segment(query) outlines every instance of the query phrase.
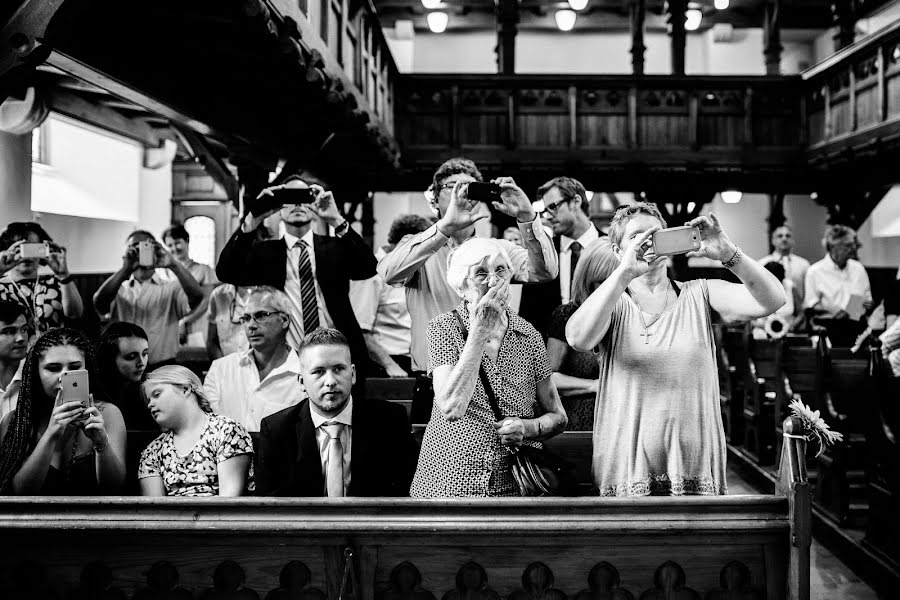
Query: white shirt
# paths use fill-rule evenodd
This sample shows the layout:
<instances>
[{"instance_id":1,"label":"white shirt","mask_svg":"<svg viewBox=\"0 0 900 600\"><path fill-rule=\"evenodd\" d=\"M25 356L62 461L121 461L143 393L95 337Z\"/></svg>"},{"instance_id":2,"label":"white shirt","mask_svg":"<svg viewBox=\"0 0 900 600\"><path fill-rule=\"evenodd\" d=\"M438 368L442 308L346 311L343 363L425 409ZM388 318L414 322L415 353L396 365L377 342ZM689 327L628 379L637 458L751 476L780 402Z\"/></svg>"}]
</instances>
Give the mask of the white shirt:
<instances>
[{"instance_id":1,"label":"white shirt","mask_svg":"<svg viewBox=\"0 0 900 600\"><path fill-rule=\"evenodd\" d=\"M872 301L869 278L863 265L855 259L849 259L844 269L840 269L827 253L823 259L810 266L806 274L804 308L811 308L815 307L825 311L824 318L832 318L839 312L846 309L852 294L862 296L864 301Z\"/></svg>"},{"instance_id":2,"label":"white shirt","mask_svg":"<svg viewBox=\"0 0 900 600\"><path fill-rule=\"evenodd\" d=\"M300 249L297 245L301 240L306 242L311 265L317 300L319 323L321 327L334 328L333 322L329 313L320 287L316 277L316 265L313 233L311 229L300 239L285 231L284 238L288 250L287 255L285 288L284 290L296 311L291 316L291 321L287 338L288 344L294 348L298 348L304 336L303 323L301 285L299 274Z\"/></svg>"},{"instance_id":3,"label":"white shirt","mask_svg":"<svg viewBox=\"0 0 900 600\"><path fill-rule=\"evenodd\" d=\"M16 408L19 390L21 385L22 371L25 360L23 358L19 363L17 370L14 375L9 384L5 389L0 386L0 421Z\"/></svg>"},{"instance_id":4,"label":"white shirt","mask_svg":"<svg viewBox=\"0 0 900 600\"><path fill-rule=\"evenodd\" d=\"M592 224L577 240L565 236L561 236L559 257L560 265L560 289L563 304L569 303L571 295L572 272L571 271L572 257L571 246L576 240L581 246L582 251L592 242L600 238L599 233Z\"/></svg>"},{"instance_id":5,"label":"white shirt","mask_svg":"<svg viewBox=\"0 0 900 600\"><path fill-rule=\"evenodd\" d=\"M350 301L361 330L365 333L371 333L377 342L390 356L410 356L410 340L411 318L407 309L405 289L387 285L381 276L377 274L369 279L350 282ZM374 256L379 261L386 253L380 248Z\"/></svg>"},{"instance_id":6,"label":"white shirt","mask_svg":"<svg viewBox=\"0 0 900 600\"><path fill-rule=\"evenodd\" d=\"M298 404L306 396L298 380L300 370L299 357L292 348L284 363L272 369L261 382L258 369L253 358L251 350L227 355L212 362L204 383L204 391L214 413L231 418L252 432L259 432L262 419L285 408Z\"/></svg>"},{"instance_id":7,"label":"white shirt","mask_svg":"<svg viewBox=\"0 0 900 600\"><path fill-rule=\"evenodd\" d=\"M777 251L764 257L759 261L762 266L770 262L776 262L782 265L785 271L785 276L791 280L798 291L801 299L805 297L805 279L806 273L810 266L810 262L804 258L795 254L791 253L784 255Z\"/></svg>"},{"instance_id":8,"label":"white shirt","mask_svg":"<svg viewBox=\"0 0 900 600\"><path fill-rule=\"evenodd\" d=\"M323 478L327 487L328 445L330 437L321 425L339 423L343 425L339 435L343 452L343 470L344 488L342 496L346 497L350 482L350 467L352 436L352 423L353 401L351 396L341 412L333 418L326 418L317 412L314 404L310 400L310 411L321 461ZM323 491L328 497L328 489Z\"/></svg>"},{"instance_id":9,"label":"white shirt","mask_svg":"<svg viewBox=\"0 0 900 600\"><path fill-rule=\"evenodd\" d=\"M179 347L179 320L189 314L191 310L187 296L178 279L168 279L155 272L150 278L142 282L133 275L121 285L113 302L109 317L110 321L128 321L141 326L149 337L149 364L153 364L175 358Z\"/></svg>"}]
</instances>

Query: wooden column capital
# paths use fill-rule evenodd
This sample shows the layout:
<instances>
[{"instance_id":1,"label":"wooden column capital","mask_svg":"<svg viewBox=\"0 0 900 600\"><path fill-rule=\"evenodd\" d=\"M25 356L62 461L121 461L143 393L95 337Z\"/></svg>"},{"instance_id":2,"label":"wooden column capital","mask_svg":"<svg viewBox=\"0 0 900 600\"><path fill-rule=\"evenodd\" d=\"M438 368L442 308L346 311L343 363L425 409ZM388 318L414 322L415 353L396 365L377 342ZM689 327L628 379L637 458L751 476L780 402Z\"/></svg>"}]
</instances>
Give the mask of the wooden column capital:
<instances>
[{"instance_id":1,"label":"wooden column capital","mask_svg":"<svg viewBox=\"0 0 900 600\"><path fill-rule=\"evenodd\" d=\"M632 46L630 51L632 55L633 74L638 75L644 75L644 55L646 48L644 41L644 24L646 12L646 0L630 0L629 7L630 13L632 40Z\"/></svg>"},{"instance_id":2,"label":"wooden column capital","mask_svg":"<svg viewBox=\"0 0 900 600\"><path fill-rule=\"evenodd\" d=\"M497 62L497 70L499 74L515 74L515 41L520 20L518 0L496 0L497 30L497 44L496 48Z\"/></svg>"},{"instance_id":3,"label":"wooden column capital","mask_svg":"<svg viewBox=\"0 0 900 600\"><path fill-rule=\"evenodd\" d=\"M685 75L686 34L685 25L688 0L667 0L667 8L669 31L671 37L672 49L672 75Z\"/></svg>"},{"instance_id":4,"label":"wooden column capital","mask_svg":"<svg viewBox=\"0 0 900 600\"><path fill-rule=\"evenodd\" d=\"M765 5L764 22L764 55L767 75L781 75L781 56L783 49L780 39L780 0L767 0Z\"/></svg>"}]
</instances>

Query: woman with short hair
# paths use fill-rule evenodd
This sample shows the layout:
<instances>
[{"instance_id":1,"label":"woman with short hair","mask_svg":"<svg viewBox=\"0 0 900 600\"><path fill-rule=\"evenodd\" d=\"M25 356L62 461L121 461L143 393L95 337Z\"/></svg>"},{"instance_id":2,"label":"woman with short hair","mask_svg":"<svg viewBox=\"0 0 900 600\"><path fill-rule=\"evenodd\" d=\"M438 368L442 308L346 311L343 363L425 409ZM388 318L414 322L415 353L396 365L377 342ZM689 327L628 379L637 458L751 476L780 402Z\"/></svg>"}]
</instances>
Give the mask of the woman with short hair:
<instances>
[{"instance_id":1,"label":"woman with short hair","mask_svg":"<svg viewBox=\"0 0 900 600\"><path fill-rule=\"evenodd\" d=\"M164 432L147 446L141 455L138 473L142 496L241 496L252 484L252 440L244 427L227 417L213 414L198 377L187 368L176 365L162 366L149 374L141 387L151 415Z\"/></svg>"},{"instance_id":2,"label":"woman with short hair","mask_svg":"<svg viewBox=\"0 0 900 600\"><path fill-rule=\"evenodd\" d=\"M781 282L732 243L714 215L698 217L689 223L698 230L701 246L693 255L718 260L741 280L741 285L720 280L677 282L667 277L665 256L655 254L651 236L666 224L656 205L640 202L619 208L610 226L609 238L621 264L581 305L568 320L566 334L569 345L584 352L599 347L599 390L596 403L593 442L593 475L601 496L628 496L658 494L727 494L725 474L726 448L719 404L718 378L711 315L715 310L727 321L744 321L772 314L786 302Z\"/></svg>"},{"instance_id":3,"label":"woman with short hair","mask_svg":"<svg viewBox=\"0 0 900 600\"><path fill-rule=\"evenodd\" d=\"M496 240L471 238L452 251L448 259L447 281L464 300L454 310L434 317L428 328L429 356L428 371L434 380L435 397L411 491L412 497L489 496L518 496L520 492L512 474L513 457L509 449L525 444L535 445L565 430L567 419L554 384L542 338L535 328L508 308L509 282L513 273L510 259L503 245ZM498 422L479 373L482 367L504 418Z\"/></svg>"}]
</instances>

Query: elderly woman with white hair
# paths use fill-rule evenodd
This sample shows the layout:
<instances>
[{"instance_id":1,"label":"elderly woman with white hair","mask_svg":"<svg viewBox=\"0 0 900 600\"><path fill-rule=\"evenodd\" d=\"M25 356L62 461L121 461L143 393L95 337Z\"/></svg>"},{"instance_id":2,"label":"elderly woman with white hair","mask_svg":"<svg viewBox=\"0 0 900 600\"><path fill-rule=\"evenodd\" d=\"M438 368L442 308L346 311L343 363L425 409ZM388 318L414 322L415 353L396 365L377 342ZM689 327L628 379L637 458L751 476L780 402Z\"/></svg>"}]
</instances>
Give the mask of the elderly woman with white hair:
<instances>
[{"instance_id":1,"label":"elderly woman with white hair","mask_svg":"<svg viewBox=\"0 0 900 600\"><path fill-rule=\"evenodd\" d=\"M252 484L252 461L253 447L250 435L241 425L229 418L213 414L198 377L186 367L174 365L159 368L148 375L141 388L151 415L164 432L146 447L140 458L138 474L142 496L241 496Z\"/></svg>"},{"instance_id":2,"label":"elderly woman with white hair","mask_svg":"<svg viewBox=\"0 0 900 600\"><path fill-rule=\"evenodd\" d=\"M448 258L447 281L463 299L457 308L434 318L428 328L429 355L428 372L434 379L435 398L410 493L414 497L479 497L520 495L512 473L512 455L509 449L525 444L534 445L564 430L567 418L551 376L549 361L540 333L507 306L512 269L510 258L503 245L495 240L472 238L455 249ZM497 421L479 374L482 365L504 419Z\"/></svg>"}]
</instances>

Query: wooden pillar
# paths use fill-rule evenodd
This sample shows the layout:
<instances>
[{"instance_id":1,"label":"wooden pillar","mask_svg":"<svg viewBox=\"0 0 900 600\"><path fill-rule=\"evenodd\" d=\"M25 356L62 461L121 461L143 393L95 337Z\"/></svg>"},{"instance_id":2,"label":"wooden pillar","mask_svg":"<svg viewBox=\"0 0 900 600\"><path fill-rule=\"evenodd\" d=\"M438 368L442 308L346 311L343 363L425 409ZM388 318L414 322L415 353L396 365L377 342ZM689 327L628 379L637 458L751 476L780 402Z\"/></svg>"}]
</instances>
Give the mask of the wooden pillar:
<instances>
[{"instance_id":1,"label":"wooden pillar","mask_svg":"<svg viewBox=\"0 0 900 600\"><path fill-rule=\"evenodd\" d=\"M646 0L631 0L630 5L630 15L632 39L632 45L631 49L633 72L634 75L644 75L644 55L646 48L644 41L644 25L646 10Z\"/></svg>"},{"instance_id":2,"label":"wooden pillar","mask_svg":"<svg viewBox=\"0 0 900 600\"><path fill-rule=\"evenodd\" d=\"M497 70L498 74L510 75L515 73L515 42L519 20L518 0L497 0L497 32L498 36L496 49L497 61Z\"/></svg>"},{"instance_id":3,"label":"wooden pillar","mask_svg":"<svg viewBox=\"0 0 900 600\"><path fill-rule=\"evenodd\" d=\"M784 225L786 221L786 217L784 213L784 200L785 196L782 192L775 194L769 194L769 217L767 218L769 251L771 252L774 250L771 244L771 237L773 232L778 228Z\"/></svg>"},{"instance_id":4,"label":"wooden pillar","mask_svg":"<svg viewBox=\"0 0 900 600\"><path fill-rule=\"evenodd\" d=\"M856 12L856 0L833 0L831 5L833 24L836 29L833 38L835 51L839 51L848 46L853 44L855 36Z\"/></svg>"},{"instance_id":5,"label":"wooden pillar","mask_svg":"<svg viewBox=\"0 0 900 600\"><path fill-rule=\"evenodd\" d=\"M685 75L686 36L685 23L688 4L687 0L668 0L668 17L669 31L671 38L671 45L672 75Z\"/></svg>"},{"instance_id":6,"label":"wooden pillar","mask_svg":"<svg viewBox=\"0 0 900 600\"><path fill-rule=\"evenodd\" d=\"M767 75L781 75L781 55L783 48L780 42L780 0L768 0L765 5L764 26L764 55Z\"/></svg>"}]
</instances>

